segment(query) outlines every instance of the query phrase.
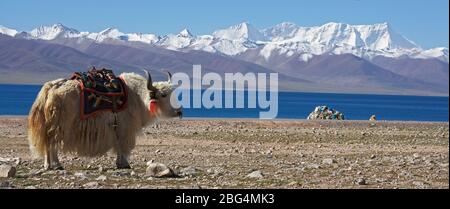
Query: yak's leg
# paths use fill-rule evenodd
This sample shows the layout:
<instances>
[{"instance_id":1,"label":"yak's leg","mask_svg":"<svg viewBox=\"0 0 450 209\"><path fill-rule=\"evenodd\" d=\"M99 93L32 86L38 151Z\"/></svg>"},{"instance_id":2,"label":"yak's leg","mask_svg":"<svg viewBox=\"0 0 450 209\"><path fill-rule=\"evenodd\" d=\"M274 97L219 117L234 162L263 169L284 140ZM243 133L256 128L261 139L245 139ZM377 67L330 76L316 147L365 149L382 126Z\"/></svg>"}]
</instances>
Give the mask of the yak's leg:
<instances>
[{"instance_id":1,"label":"yak's leg","mask_svg":"<svg viewBox=\"0 0 450 209\"><path fill-rule=\"evenodd\" d=\"M52 164L52 169L59 170L64 170L64 169L61 164L58 158L58 152L56 148L57 147L52 146L51 150L50 157Z\"/></svg>"},{"instance_id":2,"label":"yak's leg","mask_svg":"<svg viewBox=\"0 0 450 209\"><path fill-rule=\"evenodd\" d=\"M44 169L46 170L50 170L51 168L51 155L50 148L47 147L46 154L45 152L44 159Z\"/></svg>"},{"instance_id":3,"label":"yak's leg","mask_svg":"<svg viewBox=\"0 0 450 209\"><path fill-rule=\"evenodd\" d=\"M131 169L131 165L130 167L128 160L128 156L123 154L118 153L117 156L116 161L116 165L118 169Z\"/></svg>"},{"instance_id":4,"label":"yak's leg","mask_svg":"<svg viewBox=\"0 0 450 209\"><path fill-rule=\"evenodd\" d=\"M58 158L57 153L56 147L52 146L51 146L47 148L46 153L44 157L44 169L47 170L52 170L54 169L59 170L63 170L63 168L60 163Z\"/></svg>"},{"instance_id":5,"label":"yak's leg","mask_svg":"<svg viewBox=\"0 0 450 209\"><path fill-rule=\"evenodd\" d=\"M116 134L114 149L117 154L116 161L116 165L117 169L131 169L131 167L128 161L129 157L131 153L131 147L129 141L130 136L128 135L122 135L119 133L127 133L126 126L120 126L117 128L120 130ZM134 137L134 134L130 134L133 135Z\"/></svg>"}]
</instances>

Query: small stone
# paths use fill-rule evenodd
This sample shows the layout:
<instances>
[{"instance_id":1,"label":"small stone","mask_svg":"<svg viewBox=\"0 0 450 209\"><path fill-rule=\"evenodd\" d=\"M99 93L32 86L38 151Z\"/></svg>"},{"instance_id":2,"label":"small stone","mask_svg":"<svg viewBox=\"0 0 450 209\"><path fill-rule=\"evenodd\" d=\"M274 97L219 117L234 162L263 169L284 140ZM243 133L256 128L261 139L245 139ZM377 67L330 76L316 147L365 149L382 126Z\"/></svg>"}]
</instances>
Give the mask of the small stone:
<instances>
[{"instance_id":1,"label":"small stone","mask_svg":"<svg viewBox=\"0 0 450 209\"><path fill-rule=\"evenodd\" d=\"M0 165L0 177L7 178L11 178L15 176L16 172L16 168L14 166L8 165Z\"/></svg>"},{"instance_id":2,"label":"small stone","mask_svg":"<svg viewBox=\"0 0 450 209\"><path fill-rule=\"evenodd\" d=\"M312 163L314 164L309 164L307 167L311 169L317 169L321 168L320 165L316 164Z\"/></svg>"},{"instance_id":3,"label":"small stone","mask_svg":"<svg viewBox=\"0 0 450 209\"><path fill-rule=\"evenodd\" d=\"M443 163L439 164L439 166L446 168L449 168L449 163Z\"/></svg>"},{"instance_id":4,"label":"small stone","mask_svg":"<svg viewBox=\"0 0 450 209\"><path fill-rule=\"evenodd\" d=\"M9 188L10 186L10 182L8 181L0 181L0 188Z\"/></svg>"},{"instance_id":5,"label":"small stone","mask_svg":"<svg viewBox=\"0 0 450 209\"><path fill-rule=\"evenodd\" d=\"M67 175L67 171L65 170L58 170L55 172L59 175L63 175L63 176Z\"/></svg>"},{"instance_id":6,"label":"small stone","mask_svg":"<svg viewBox=\"0 0 450 209\"><path fill-rule=\"evenodd\" d=\"M101 173L105 171L105 169L101 166L99 166L98 171Z\"/></svg>"},{"instance_id":7,"label":"small stone","mask_svg":"<svg viewBox=\"0 0 450 209\"><path fill-rule=\"evenodd\" d=\"M358 185L367 185L366 180L363 178L359 178L354 182Z\"/></svg>"},{"instance_id":8,"label":"small stone","mask_svg":"<svg viewBox=\"0 0 450 209\"><path fill-rule=\"evenodd\" d=\"M372 155L371 154L370 159L375 159L376 157L376 155Z\"/></svg>"},{"instance_id":9,"label":"small stone","mask_svg":"<svg viewBox=\"0 0 450 209\"><path fill-rule=\"evenodd\" d=\"M77 172L73 174L75 175L74 176L82 179L86 178L86 177L85 173L81 172Z\"/></svg>"},{"instance_id":10,"label":"small stone","mask_svg":"<svg viewBox=\"0 0 450 209\"><path fill-rule=\"evenodd\" d=\"M171 177L175 176L173 170L161 163L153 163L149 164L146 170L146 176L162 178L163 177Z\"/></svg>"},{"instance_id":11,"label":"small stone","mask_svg":"<svg viewBox=\"0 0 450 209\"><path fill-rule=\"evenodd\" d=\"M414 185L418 188L422 189L426 188L426 183L425 183L421 181L414 181L412 182L413 184Z\"/></svg>"},{"instance_id":12,"label":"small stone","mask_svg":"<svg viewBox=\"0 0 450 209\"><path fill-rule=\"evenodd\" d=\"M200 171L200 170L194 167L190 166L187 167L180 170L180 176L187 176L191 177L199 175Z\"/></svg>"},{"instance_id":13,"label":"small stone","mask_svg":"<svg viewBox=\"0 0 450 209\"><path fill-rule=\"evenodd\" d=\"M0 162L4 164L8 164L12 165L17 166L21 163L21 158L17 157L18 158L6 158L0 157Z\"/></svg>"},{"instance_id":14,"label":"small stone","mask_svg":"<svg viewBox=\"0 0 450 209\"><path fill-rule=\"evenodd\" d=\"M36 187L34 186L26 186L25 189L36 189Z\"/></svg>"},{"instance_id":15,"label":"small stone","mask_svg":"<svg viewBox=\"0 0 450 209\"><path fill-rule=\"evenodd\" d=\"M293 188L299 187L302 185L298 183L299 182L293 181L289 183L288 182L287 187L295 187Z\"/></svg>"},{"instance_id":16,"label":"small stone","mask_svg":"<svg viewBox=\"0 0 450 209\"><path fill-rule=\"evenodd\" d=\"M137 176L136 172L135 171L131 171L130 176Z\"/></svg>"},{"instance_id":17,"label":"small stone","mask_svg":"<svg viewBox=\"0 0 450 209\"><path fill-rule=\"evenodd\" d=\"M325 158L327 159L323 159L322 162L324 164L332 164L337 162L335 160L330 158Z\"/></svg>"},{"instance_id":18,"label":"small stone","mask_svg":"<svg viewBox=\"0 0 450 209\"><path fill-rule=\"evenodd\" d=\"M93 188L97 188L99 186L98 182L97 182L93 181L95 182L90 182L83 185L84 188L92 189Z\"/></svg>"},{"instance_id":19,"label":"small stone","mask_svg":"<svg viewBox=\"0 0 450 209\"><path fill-rule=\"evenodd\" d=\"M258 171L254 171L247 175L246 177L249 178L263 178L263 175L261 171L257 170Z\"/></svg>"},{"instance_id":20,"label":"small stone","mask_svg":"<svg viewBox=\"0 0 450 209\"><path fill-rule=\"evenodd\" d=\"M193 185L188 189L202 189L202 187L200 185L196 184L194 185Z\"/></svg>"},{"instance_id":21,"label":"small stone","mask_svg":"<svg viewBox=\"0 0 450 209\"><path fill-rule=\"evenodd\" d=\"M413 156L416 160L417 159L421 157L420 156L418 153L414 153Z\"/></svg>"},{"instance_id":22,"label":"small stone","mask_svg":"<svg viewBox=\"0 0 450 209\"><path fill-rule=\"evenodd\" d=\"M95 179L98 181L106 181L107 179L108 178L104 175L101 175Z\"/></svg>"}]
</instances>

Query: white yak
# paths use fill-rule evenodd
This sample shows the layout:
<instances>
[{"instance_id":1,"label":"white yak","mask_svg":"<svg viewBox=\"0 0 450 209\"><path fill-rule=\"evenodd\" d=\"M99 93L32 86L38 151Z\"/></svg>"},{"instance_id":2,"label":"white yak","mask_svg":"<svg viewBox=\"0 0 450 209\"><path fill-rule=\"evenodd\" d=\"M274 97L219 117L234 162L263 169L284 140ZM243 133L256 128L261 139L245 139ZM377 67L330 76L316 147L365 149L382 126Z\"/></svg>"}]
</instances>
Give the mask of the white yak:
<instances>
[{"instance_id":1,"label":"white yak","mask_svg":"<svg viewBox=\"0 0 450 209\"><path fill-rule=\"evenodd\" d=\"M169 81L152 83L151 74L146 70L147 78L134 73L123 73L119 76L125 81L128 95L127 108L117 113L105 112L95 117L84 120L80 119L80 93L79 82L75 80L61 79L50 81L44 84L35 101L30 111L28 119L28 138L31 151L44 159L44 169L63 169L58 159L58 151L74 153L80 156L94 157L106 154L111 149L117 154L116 163L117 168L130 168L128 158L135 145L136 138L141 129L153 122L158 118L164 118L181 117L182 113L180 108L173 108L170 102L170 96L173 91L169 73ZM154 111L150 111L150 99L157 102ZM152 92L152 98L149 97Z\"/></svg>"}]
</instances>

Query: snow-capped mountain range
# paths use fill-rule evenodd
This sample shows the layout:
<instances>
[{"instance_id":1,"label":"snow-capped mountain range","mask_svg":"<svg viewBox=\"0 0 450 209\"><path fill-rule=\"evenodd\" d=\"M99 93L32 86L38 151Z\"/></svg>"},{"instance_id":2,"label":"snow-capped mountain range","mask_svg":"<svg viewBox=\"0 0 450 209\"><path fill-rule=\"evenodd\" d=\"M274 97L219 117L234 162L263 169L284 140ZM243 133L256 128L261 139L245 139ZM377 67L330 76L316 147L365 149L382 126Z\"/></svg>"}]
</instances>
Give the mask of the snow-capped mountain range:
<instances>
[{"instance_id":1,"label":"snow-capped mountain range","mask_svg":"<svg viewBox=\"0 0 450 209\"><path fill-rule=\"evenodd\" d=\"M224 29L217 30L210 35L194 35L187 29L183 29L180 33L164 35L133 33L124 33L115 28L108 28L99 32L81 32L75 29L67 27L61 24L57 24L50 26L41 26L29 32L19 32L13 29L0 26L0 34L28 39L54 40L63 39L85 39L100 43L112 40L127 42L134 42L152 45L176 51L183 51L198 50L232 56L237 56L250 50L257 50L260 56L267 60L273 55L290 57L297 54L300 60L306 62L316 55L331 54L350 54L370 60L378 56L397 58L403 57L427 59L436 58L448 63L448 48L442 47L430 49L423 49L417 44L398 33L387 23L368 25L353 25L331 22L321 26L309 27L302 27L292 23L286 22L264 29L257 29L248 22L244 22Z\"/></svg>"},{"instance_id":2,"label":"snow-capped mountain range","mask_svg":"<svg viewBox=\"0 0 450 209\"><path fill-rule=\"evenodd\" d=\"M200 64L205 72L228 73L240 72L244 74L248 72L257 73L279 73L279 89L291 91L316 92L372 93L383 94L448 95L449 85L449 69L448 48L443 47L428 49L424 49L417 44L398 33L387 23L368 25L352 25L340 23L330 23L314 27L303 27L287 22L263 29L258 29L245 22L226 28L217 30L208 35L195 35L186 28L176 34L161 35L140 33L125 33L116 28L108 28L99 32L80 31L60 24L39 27L29 32L23 32L0 26L0 83L5 82L41 83L49 80L68 76L74 71L83 70L90 66L99 66L113 69L118 72L141 72L142 68L153 69L156 77L165 78L165 74L159 72L155 69L169 69L173 72L192 73L192 65Z\"/></svg>"}]
</instances>

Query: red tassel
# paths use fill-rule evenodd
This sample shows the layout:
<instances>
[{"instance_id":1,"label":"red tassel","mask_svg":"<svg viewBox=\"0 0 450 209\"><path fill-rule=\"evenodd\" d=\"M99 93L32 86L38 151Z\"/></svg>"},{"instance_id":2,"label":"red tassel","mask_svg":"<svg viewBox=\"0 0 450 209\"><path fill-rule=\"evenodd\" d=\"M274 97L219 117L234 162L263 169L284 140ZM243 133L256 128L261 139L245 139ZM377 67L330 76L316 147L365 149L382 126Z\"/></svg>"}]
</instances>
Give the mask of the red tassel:
<instances>
[{"instance_id":1,"label":"red tassel","mask_svg":"<svg viewBox=\"0 0 450 209\"><path fill-rule=\"evenodd\" d=\"M155 115L157 110L157 101L155 100L150 100L149 110L151 114Z\"/></svg>"}]
</instances>

